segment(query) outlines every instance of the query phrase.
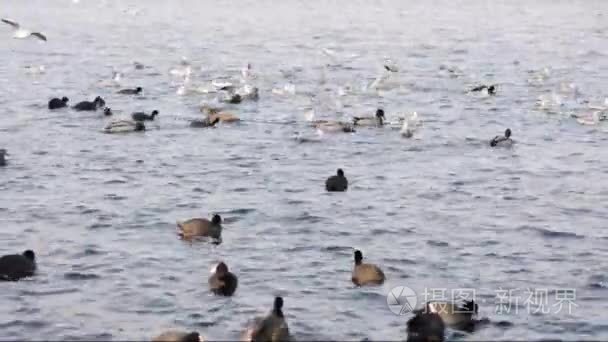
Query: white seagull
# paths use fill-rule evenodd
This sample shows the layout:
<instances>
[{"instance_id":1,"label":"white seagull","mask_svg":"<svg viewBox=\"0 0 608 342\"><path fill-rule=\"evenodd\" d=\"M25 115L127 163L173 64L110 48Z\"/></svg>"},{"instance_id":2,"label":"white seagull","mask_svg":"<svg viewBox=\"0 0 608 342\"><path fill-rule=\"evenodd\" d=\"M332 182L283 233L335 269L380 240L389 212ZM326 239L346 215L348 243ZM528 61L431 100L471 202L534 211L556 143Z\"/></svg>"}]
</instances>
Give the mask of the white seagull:
<instances>
[{"instance_id":1,"label":"white seagull","mask_svg":"<svg viewBox=\"0 0 608 342\"><path fill-rule=\"evenodd\" d=\"M8 19L2 18L1 21L13 27L14 31L13 38L20 39L28 38L28 37L32 36L37 38L43 41L47 41L47 40L46 36L39 32L32 32L28 30L24 29L20 27L19 23L16 22Z\"/></svg>"}]
</instances>

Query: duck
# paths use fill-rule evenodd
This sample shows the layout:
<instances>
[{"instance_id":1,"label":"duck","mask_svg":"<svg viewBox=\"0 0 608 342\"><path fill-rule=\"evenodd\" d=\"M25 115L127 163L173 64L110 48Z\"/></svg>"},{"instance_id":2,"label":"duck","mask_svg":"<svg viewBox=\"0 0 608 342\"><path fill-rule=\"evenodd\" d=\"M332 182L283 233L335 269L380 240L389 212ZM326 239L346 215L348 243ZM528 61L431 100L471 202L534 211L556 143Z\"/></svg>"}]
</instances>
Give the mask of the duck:
<instances>
[{"instance_id":1,"label":"duck","mask_svg":"<svg viewBox=\"0 0 608 342\"><path fill-rule=\"evenodd\" d=\"M504 132L504 136L497 136L493 138L490 142L490 146L494 147L499 146L508 146L512 145L513 142L511 138L511 131L508 127Z\"/></svg>"},{"instance_id":2,"label":"duck","mask_svg":"<svg viewBox=\"0 0 608 342\"><path fill-rule=\"evenodd\" d=\"M330 192L342 192L347 190L348 186L348 181L344 174L344 171L339 167L335 175L328 177L325 183L326 190Z\"/></svg>"},{"instance_id":3,"label":"duck","mask_svg":"<svg viewBox=\"0 0 608 342\"><path fill-rule=\"evenodd\" d=\"M371 264L363 263L363 256L361 251L357 250L354 253L354 258L355 264L352 273L352 282L358 286L379 285L383 284L385 280L385 276L382 270L378 266Z\"/></svg>"},{"instance_id":4,"label":"duck","mask_svg":"<svg viewBox=\"0 0 608 342\"><path fill-rule=\"evenodd\" d=\"M496 93L496 86L494 85L486 86L488 85L480 85L471 89L470 92L479 92L485 89L489 95L495 95Z\"/></svg>"},{"instance_id":5,"label":"duck","mask_svg":"<svg viewBox=\"0 0 608 342\"><path fill-rule=\"evenodd\" d=\"M377 109L375 116L376 117L353 117L353 125L358 126L382 126L384 123L385 118L385 114L383 109Z\"/></svg>"},{"instance_id":6,"label":"duck","mask_svg":"<svg viewBox=\"0 0 608 342\"><path fill-rule=\"evenodd\" d=\"M48 108L51 110L67 107L67 104L69 100L68 98L64 96L60 99L58 98L54 98L50 100L48 104Z\"/></svg>"},{"instance_id":7,"label":"duck","mask_svg":"<svg viewBox=\"0 0 608 342\"><path fill-rule=\"evenodd\" d=\"M139 94L143 91L142 87L138 87L136 88L132 88L124 89L117 91L118 94L133 95Z\"/></svg>"},{"instance_id":8,"label":"duck","mask_svg":"<svg viewBox=\"0 0 608 342\"><path fill-rule=\"evenodd\" d=\"M11 281L17 281L23 278L33 276L36 270L36 262L35 253L31 250L27 250L20 254L5 255L0 258L0 280Z\"/></svg>"},{"instance_id":9,"label":"duck","mask_svg":"<svg viewBox=\"0 0 608 342\"><path fill-rule=\"evenodd\" d=\"M445 339L445 325L441 317L436 313L419 312L413 317L407 321L407 342L443 342Z\"/></svg>"},{"instance_id":10,"label":"duck","mask_svg":"<svg viewBox=\"0 0 608 342\"><path fill-rule=\"evenodd\" d=\"M218 118L220 123L227 123L236 122L240 121L240 118L230 113L221 111L217 108L213 108L205 105L200 108L201 112L207 115L207 119L209 123L215 122Z\"/></svg>"},{"instance_id":11,"label":"duck","mask_svg":"<svg viewBox=\"0 0 608 342\"><path fill-rule=\"evenodd\" d=\"M274 342L287 341L289 340L289 330L288 325L282 310L284 302L282 297L275 297L272 311L266 316L262 318L256 318L251 326L245 332L243 338L244 341L270 341Z\"/></svg>"},{"instance_id":12,"label":"duck","mask_svg":"<svg viewBox=\"0 0 608 342\"><path fill-rule=\"evenodd\" d=\"M7 163L5 157L7 155L8 155L7 151L4 149L0 149L0 167L3 167L7 165Z\"/></svg>"},{"instance_id":13,"label":"duck","mask_svg":"<svg viewBox=\"0 0 608 342\"><path fill-rule=\"evenodd\" d=\"M214 214L211 220L204 218L196 218L190 219L186 221L181 222L177 221L177 225L179 229L179 234L182 238L186 239L198 237L210 237L216 239L220 239L222 230L222 217L218 214Z\"/></svg>"},{"instance_id":14,"label":"duck","mask_svg":"<svg viewBox=\"0 0 608 342\"><path fill-rule=\"evenodd\" d=\"M194 120L190 122L190 127L214 127L217 123L221 122L219 117L214 117L212 122L208 116L207 118L206 118L202 120Z\"/></svg>"},{"instance_id":15,"label":"duck","mask_svg":"<svg viewBox=\"0 0 608 342\"><path fill-rule=\"evenodd\" d=\"M200 336L199 332L188 332L177 330L169 330L162 333L153 339L152 342L204 342L204 338Z\"/></svg>"},{"instance_id":16,"label":"duck","mask_svg":"<svg viewBox=\"0 0 608 342\"><path fill-rule=\"evenodd\" d=\"M208 281L210 289L213 293L217 295L228 296L232 296L236 290L238 283L238 279L233 273L229 271L228 266L224 262L220 262L215 268L215 272L210 276Z\"/></svg>"},{"instance_id":17,"label":"duck","mask_svg":"<svg viewBox=\"0 0 608 342\"><path fill-rule=\"evenodd\" d=\"M159 114L158 110L153 110L150 115L143 112L136 112L131 114L132 119L136 121L153 121L156 115L157 116Z\"/></svg>"},{"instance_id":18,"label":"duck","mask_svg":"<svg viewBox=\"0 0 608 342\"><path fill-rule=\"evenodd\" d=\"M474 327L476 322L476 316L478 313L478 304L473 301L475 300L466 300L461 302L443 301L430 301L426 303L424 308L414 311L415 314L433 313L438 315L446 326L459 330L471 331Z\"/></svg>"},{"instance_id":19,"label":"duck","mask_svg":"<svg viewBox=\"0 0 608 342\"><path fill-rule=\"evenodd\" d=\"M211 114L209 117L209 121L212 122L216 121L218 118L220 123L230 123L237 122L241 121L241 119L235 115L225 112L220 112L215 114Z\"/></svg>"},{"instance_id":20,"label":"duck","mask_svg":"<svg viewBox=\"0 0 608 342\"><path fill-rule=\"evenodd\" d=\"M140 121L122 120L117 120L109 123L104 129L104 133L118 133L137 132L146 130L144 123Z\"/></svg>"},{"instance_id":21,"label":"duck","mask_svg":"<svg viewBox=\"0 0 608 342\"><path fill-rule=\"evenodd\" d=\"M342 132L347 133L352 133L356 132L356 131L352 124L338 121L319 120L312 123L313 127L321 131L321 132L330 133Z\"/></svg>"},{"instance_id":22,"label":"duck","mask_svg":"<svg viewBox=\"0 0 608 342\"><path fill-rule=\"evenodd\" d=\"M72 107L74 109L78 111L95 111L99 108L101 108L105 107L105 101L99 96L97 96L92 102L88 101L83 101L78 103Z\"/></svg>"}]
</instances>

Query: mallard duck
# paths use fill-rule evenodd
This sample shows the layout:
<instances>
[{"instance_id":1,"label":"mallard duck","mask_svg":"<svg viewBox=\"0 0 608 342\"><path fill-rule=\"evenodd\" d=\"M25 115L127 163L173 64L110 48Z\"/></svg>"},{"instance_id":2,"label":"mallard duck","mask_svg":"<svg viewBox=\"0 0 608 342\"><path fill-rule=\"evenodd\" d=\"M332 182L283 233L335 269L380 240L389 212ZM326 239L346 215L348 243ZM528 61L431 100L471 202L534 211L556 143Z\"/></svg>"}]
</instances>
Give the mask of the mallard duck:
<instances>
[{"instance_id":1,"label":"mallard duck","mask_svg":"<svg viewBox=\"0 0 608 342\"><path fill-rule=\"evenodd\" d=\"M493 138L490 142L490 146L494 147L499 146L510 146L513 142L511 138L511 131L508 127L505 131L504 136L497 136Z\"/></svg>"},{"instance_id":2,"label":"mallard duck","mask_svg":"<svg viewBox=\"0 0 608 342\"><path fill-rule=\"evenodd\" d=\"M382 270L377 266L373 264L364 263L362 262L363 258L362 252L357 249L354 253L354 258L355 264L352 273L352 281L355 285L359 286L374 285L381 285L385 280L385 276Z\"/></svg>"},{"instance_id":3,"label":"mallard duck","mask_svg":"<svg viewBox=\"0 0 608 342\"><path fill-rule=\"evenodd\" d=\"M145 131L146 128L143 122L139 121L123 120L119 120L109 123L104 129L104 133L123 133L141 131Z\"/></svg>"},{"instance_id":4,"label":"mallard duck","mask_svg":"<svg viewBox=\"0 0 608 342\"><path fill-rule=\"evenodd\" d=\"M208 122L213 122L219 119L219 122L223 123L227 123L236 122L240 121L240 118L230 113L224 112L220 112L218 113L209 115L208 120L210 121Z\"/></svg>"},{"instance_id":5,"label":"mallard duck","mask_svg":"<svg viewBox=\"0 0 608 342\"><path fill-rule=\"evenodd\" d=\"M5 256L0 257L0 280L16 281L26 277L34 275L36 267L35 253L31 250L27 250L21 254L3 255Z\"/></svg>"},{"instance_id":6,"label":"mallard duck","mask_svg":"<svg viewBox=\"0 0 608 342\"><path fill-rule=\"evenodd\" d=\"M384 110L378 108L374 117L353 117L353 124L356 126L381 126L384 124L385 116Z\"/></svg>"},{"instance_id":7,"label":"mallard duck","mask_svg":"<svg viewBox=\"0 0 608 342\"><path fill-rule=\"evenodd\" d=\"M208 281L210 289L213 293L217 295L228 296L232 296L236 290L238 283L238 278L233 273L228 270L228 266L223 262L220 262L216 267L214 273L210 277Z\"/></svg>"},{"instance_id":8,"label":"mallard duck","mask_svg":"<svg viewBox=\"0 0 608 342\"><path fill-rule=\"evenodd\" d=\"M248 328L244 334L243 339L245 341L269 341L276 342L289 341L289 329L282 310L283 304L283 297L275 297L273 309L265 318L256 318L252 326Z\"/></svg>"},{"instance_id":9,"label":"mallard duck","mask_svg":"<svg viewBox=\"0 0 608 342\"><path fill-rule=\"evenodd\" d=\"M211 220L204 218L195 218L182 222L177 222L177 225L180 231L179 234L181 237L186 239L200 236L205 237L210 237L216 239L221 238L222 226L222 219L220 215L214 214Z\"/></svg>"}]
</instances>

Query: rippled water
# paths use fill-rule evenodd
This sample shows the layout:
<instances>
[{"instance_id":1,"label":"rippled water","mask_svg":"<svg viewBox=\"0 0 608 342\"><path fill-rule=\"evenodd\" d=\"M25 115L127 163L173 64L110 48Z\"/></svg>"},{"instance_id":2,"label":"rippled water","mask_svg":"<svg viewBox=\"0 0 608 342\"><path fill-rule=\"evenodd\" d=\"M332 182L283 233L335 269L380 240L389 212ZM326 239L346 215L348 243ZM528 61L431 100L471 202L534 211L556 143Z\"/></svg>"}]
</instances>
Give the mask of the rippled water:
<instances>
[{"instance_id":1,"label":"rippled water","mask_svg":"<svg viewBox=\"0 0 608 342\"><path fill-rule=\"evenodd\" d=\"M605 1L295 1L46 1L4 1L1 14L47 34L49 42L11 40L8 26L0 26L0 147L9 150L8 166L0 169L0 253L9 254L32 248L38 253L40 274L26 281L0 284L0 339L148 339L165 328L196 330L211 339L235 339L249 319L270 309L273 295L283 295L290 329L299 340L404 339L407 316L395 316L386 305L386 294L397 285L409 286L422 295L425 289L475 288L481 315L492 322L470 335L449 332L452 339L608 339L607 215L606 126L581 126L569 114L605 100L608 77L607 10ZM191 84L204 85L213 79L237 75L242 66L251 61L261 93L260 101L229 108L245 120L240 124L205 130L187 128L187 120L199 117L198 104L213 97L199 94L176 95L179 84L168 72L186 55L194 67ZM417 110L423 122L413 139L403 139L395 129L360 129L356 134L318 135L304 123L304 112L314 107L318 117L339 118L370 112L381 105L390 117ZM145 134L109 135L100 133L106 119L97 114L46 110L48 98L66 95L74 102L102 95L116 112L159 109L161 115ZM226 220L222 245L180 242L175 233L175 220L208 215L218 211ZM356 289L350 282L353 248L362 249L367 259L382 266L389 280L382 288ZM241 280L234 298L218 298L209 294L205 281L213 264L224 259ZM550 305L564 289L576 289L575 308L533 313L524 301L526 290L547 290ZM122 85L145 87L144 98L119 96L98 81L111 79L112 69L126 70ZM382 70L384 57L397 62L401 70L381 91L362 91ZM344 168L351 185L347 193L326 194L322 182L339 167ZM510 149L490 149L486 142L509 126L517 143ZM496 98L466 94L465 89L482 82L500 84ZM514 290L508 313L497 310L498 290ZM538 96L558 96L562 105L551 111L536 106ZM296 83L296 95L276 95L271 89ZM45 74L28 74L23 67L45 65ZM132 69L133 60L148 66L142 70ZM334 58L321 53L323 47L335 51ZM450 74L449 68L459 68L461 77ZM339 98L339 87L352 90Z\"/></svg>"}]
</instances>

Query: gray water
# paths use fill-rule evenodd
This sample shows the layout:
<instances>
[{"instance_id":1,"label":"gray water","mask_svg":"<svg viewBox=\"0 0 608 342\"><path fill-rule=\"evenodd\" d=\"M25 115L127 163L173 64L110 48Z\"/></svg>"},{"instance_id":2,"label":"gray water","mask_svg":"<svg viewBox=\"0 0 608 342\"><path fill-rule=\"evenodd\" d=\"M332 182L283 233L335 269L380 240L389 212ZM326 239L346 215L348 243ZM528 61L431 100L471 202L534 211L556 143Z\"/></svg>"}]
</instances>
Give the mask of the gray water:
<instances>
[{"instance_id":1,"label":"gray water","mask_svg":"<svg viewBox=\"0 0 608 342\"><path fill-rule=\"evenodd\" d=\"M394 286L410 286L423 299L424 289L475 288L481 316L490 321L471 334L448 331L448 338L459 340L563 339L608 339L607 212L606 125L584 126L569 116L605 99L608 76L607 5L606 1L296 1L116 1L2 0L0 14L48 35L48 43L12 39L9 26L0 26L0 147L9 150L8 165L0 170L0 254L18 253L30 247L38 253L39 274L25 281L0 284L0 339L106 340L149 339L166 328L197 330L209 339L236 339L249 319L270 309L274 295L285 296L285 310L292 334L298 340L404 340L406 316L392 314L385 297ZM205 130L188 128L188 119L199 118L198 105L215 95L176 94L180 81L168 75L185 55L193 65L192 85L206 85L213 79L238 76L240 68L251 61L261 99L226 108L242 118L243 123ZM313 107L318 118L343 118L372 112L380 105L391 119L399 113L418 112L422 122L413 139L403 139L395 128L360 129L355 134L319 135L304 123L304 113ZM67 95L73 103L101 95L118 114L157 109L162 113L144 134L107 135L100 132L106 121L100 113L50 112L45 107L49 98ZM209 216L216 211L226 219L222 245L183 242L175 235L175 220ZM353 248L361 249L367 260L383 267L388 279L382 287L359 289L350 282ZM213 297L206 286L210 268L223 259L239 277L239 288L233 298ZM122 86L144 86L145 96L138 98L116 95L117 88L99 85L111 78L113 68L124 71ZM363 90L382 71L383 58L391 58L401 69L381 91ZM347 193L325 193L322 182L342 166L351 184ZM486 142L509 126L516 142L512 148L491 149ZM527 289L549 295L544 314L525 302ZM466 94L465 90L478 83L498 83L497 97ZM551 306L567 288L576 291L573 310ZM535 105L539 95L562 98L564 104L548 111ZM499 290L513 290L510 310L497 310ZM296 95L276 95L270 91L293 81ZM45 65L45 74L26 73L25 66ZM445 68L459 68L461 77L454 77ZM131 68L133 60L148 66L142 70ZM322 53L323 47L336 51L333 58ZM339 87L352 90L338 97Z\"/></svg>"}]
</instances>

